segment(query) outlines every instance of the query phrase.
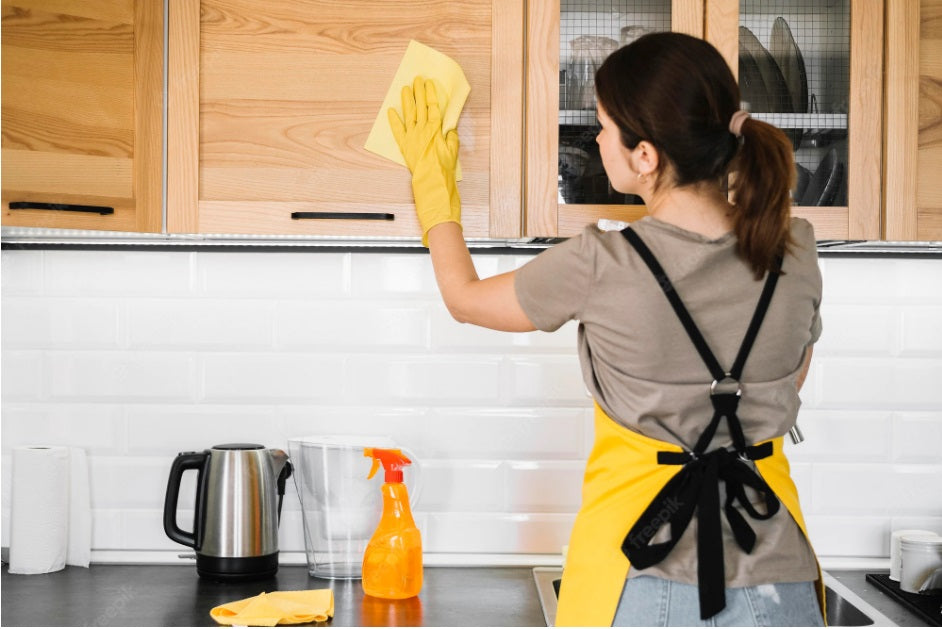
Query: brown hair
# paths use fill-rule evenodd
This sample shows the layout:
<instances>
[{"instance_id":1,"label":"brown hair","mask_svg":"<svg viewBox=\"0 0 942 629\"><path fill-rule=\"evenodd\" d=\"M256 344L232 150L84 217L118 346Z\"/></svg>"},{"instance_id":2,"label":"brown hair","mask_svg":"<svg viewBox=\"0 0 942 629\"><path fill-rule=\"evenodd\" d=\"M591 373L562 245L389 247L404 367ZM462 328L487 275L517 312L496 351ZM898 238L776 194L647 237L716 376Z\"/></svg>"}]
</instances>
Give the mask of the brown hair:
<instances>
[{"instance_id":1,"label":"brown hair","mask_svg":"<svg viewBox=\"0 0 942 629\"><path fill-rule=\"evenodd\" d=\"M791 203L790 192L795 174L790 142L782 131L773 126L753 118L745 119L739 140L729 129L730 119L740 106L740 91L730 69L718 51L706 41L685 34L664 32L646 35L611 54L597 71L595 83L599 103L619 128L622 142L630 150L643 140L650 142L672 167L675 185L682 186L705 181L721 182L731 171L736 171L732 187L735 205L734 226L738 252L759 279L768 271L780 271L778 261L790 243L789 226Z\"/></svg>"}]
</instances>

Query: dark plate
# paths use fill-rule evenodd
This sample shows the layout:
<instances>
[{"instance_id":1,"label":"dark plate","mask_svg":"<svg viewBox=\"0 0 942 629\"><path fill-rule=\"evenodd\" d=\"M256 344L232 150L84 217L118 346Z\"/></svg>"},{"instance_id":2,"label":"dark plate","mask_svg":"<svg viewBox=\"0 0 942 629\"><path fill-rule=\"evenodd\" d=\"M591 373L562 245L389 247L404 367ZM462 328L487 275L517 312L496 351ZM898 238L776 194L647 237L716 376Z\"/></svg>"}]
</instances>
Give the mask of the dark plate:
<instances>
[{"instance_id":1,"label":"dark plate","mask_svg":"<svg viewBox=\"0 0 942 629\"><path fill-rule=\"evenodd\" d=\"M769 50L779 67L786 84L790 97L792 107L791 111L795 113L808 113L808 87L806 69L803 57L794 39L787 23L781 16L774 21L771 33ZM787 131L796 151L800 145L804 131L800 128Z\"/></svg>"},{"instance_id":2,"label":"dark plate","mask_svg":"<svg viewBox=\"0 0 942 629\"><path fill-rule=\"evenodd\" d=\"M798 206L832 206L841 188L841 179L843 175L843 164L839 161L836 149L832 148L827 153L820 163L812 176Z\"/></svg>"},{"instance_id":3,"label":"dark plate","mask_svg":"<svg viewBox=\"0 0 942 629\"><path fill-rule=\"evenodd\" d=\"M786 82L778 65L773 57L748 28L740 26L739 33L740 55L740 64L743 56L751 57L754 61L761 79L762 88L765 93L765 100L767 107L760 109L753 104L751 111L762 113L786 113L792 111L791 100ZM744 96L744 100L750 100Z\"/></svg>"}]
</instances>

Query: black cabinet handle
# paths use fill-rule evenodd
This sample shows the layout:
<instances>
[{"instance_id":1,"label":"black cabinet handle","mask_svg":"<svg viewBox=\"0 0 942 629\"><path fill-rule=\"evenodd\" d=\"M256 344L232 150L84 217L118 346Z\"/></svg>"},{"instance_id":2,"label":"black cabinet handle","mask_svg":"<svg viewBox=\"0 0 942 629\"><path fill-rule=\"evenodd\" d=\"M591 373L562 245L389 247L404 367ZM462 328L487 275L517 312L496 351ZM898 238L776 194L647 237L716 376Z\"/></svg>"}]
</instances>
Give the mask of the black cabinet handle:
<instances>
[{"instance_id":1,"label":"black cabinet handle","mask_svg":"<svg viewBox=\"0 0 942 629\"><path fill-rule=\"evenodd\" d=\"M291 219L332 219L355 220L385 220L390 221L395 219L395 214L389 213L352 212L291 212Z\"/></svg>"},{"instance_id":2,"label":"black cabinet handle","mask_svg":"<svg viewBox=\"0 0 942 629\"><path fill-rule=\"evenodd\" d=\"M107 215L114 214L114 207L87 205L34 202L24 201L22 202L9 202L9 209L13 210L28 209L66 211L97 213L101 215Z\"/></svg>"}]
</instances>

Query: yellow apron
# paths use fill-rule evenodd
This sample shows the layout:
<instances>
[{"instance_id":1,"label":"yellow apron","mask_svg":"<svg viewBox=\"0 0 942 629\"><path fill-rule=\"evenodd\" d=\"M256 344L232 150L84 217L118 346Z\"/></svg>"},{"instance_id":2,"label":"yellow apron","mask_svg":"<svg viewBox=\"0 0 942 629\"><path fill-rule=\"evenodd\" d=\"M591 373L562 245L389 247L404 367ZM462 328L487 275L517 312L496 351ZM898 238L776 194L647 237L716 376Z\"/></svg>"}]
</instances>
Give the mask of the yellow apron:
<instances>
[{"instance_id":1,"label":"yellow apron","mask_svg":"<svg viewBox=\"0 0 942 629\"><path fill-rule=\"evenodd\" d=\"M587 463L583 488L583 502L572 531L563 575L556 620L557 626L611 626L629 568L629 562L620 549L625 535L668 481L681 470L678 466L658 464L658 451L684 452L679 446L641 435L615 422L596 404L595 411L595 443ZM807 536L806 528L800 509L796 487L790 477L788 462L782 450L783 438L772 439L773 454L755 462L759 473ZM816 585L819 603L824 617L824 588L820 570Z\"/></svg>"}]
</instances>

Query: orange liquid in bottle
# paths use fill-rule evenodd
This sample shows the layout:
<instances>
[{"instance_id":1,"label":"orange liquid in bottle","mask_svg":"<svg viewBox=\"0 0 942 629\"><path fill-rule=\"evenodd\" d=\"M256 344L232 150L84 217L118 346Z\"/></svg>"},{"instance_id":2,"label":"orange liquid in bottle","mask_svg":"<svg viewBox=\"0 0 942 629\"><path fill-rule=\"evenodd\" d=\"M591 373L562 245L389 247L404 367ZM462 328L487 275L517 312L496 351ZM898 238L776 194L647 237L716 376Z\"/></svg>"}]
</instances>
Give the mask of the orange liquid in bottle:
<instances>
[{"instance_id":1,"label":"orange liquid in bottle","mask_svg":"<svg viewBox=\"0 0 942 629\"><path fill-rule=\"evenodd\" d=\"M388 482L382 488L384 507L380 522L364 553L362 569L362 585L365 593L371 596L388 599L402 599L416 596L422 588L423 574L421 537L412 516L405 484Z\"/></svg>"}]
</instances>

